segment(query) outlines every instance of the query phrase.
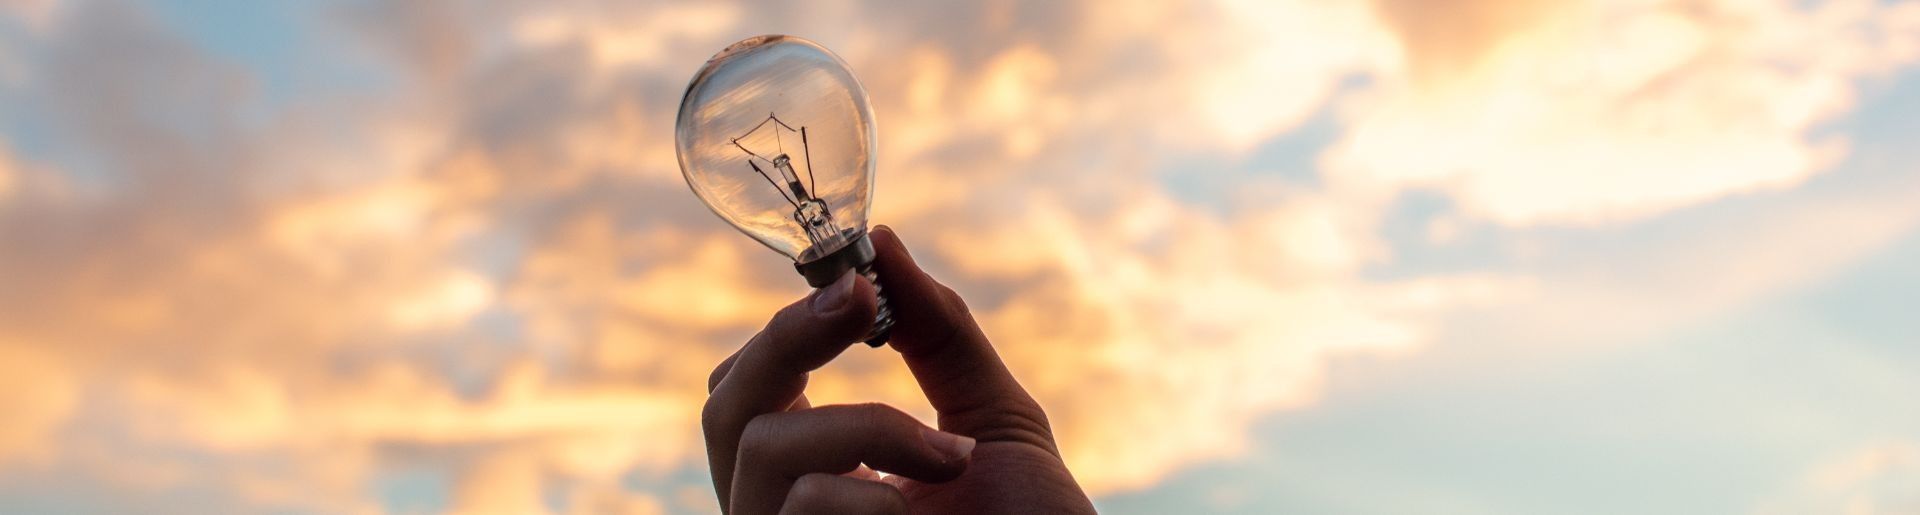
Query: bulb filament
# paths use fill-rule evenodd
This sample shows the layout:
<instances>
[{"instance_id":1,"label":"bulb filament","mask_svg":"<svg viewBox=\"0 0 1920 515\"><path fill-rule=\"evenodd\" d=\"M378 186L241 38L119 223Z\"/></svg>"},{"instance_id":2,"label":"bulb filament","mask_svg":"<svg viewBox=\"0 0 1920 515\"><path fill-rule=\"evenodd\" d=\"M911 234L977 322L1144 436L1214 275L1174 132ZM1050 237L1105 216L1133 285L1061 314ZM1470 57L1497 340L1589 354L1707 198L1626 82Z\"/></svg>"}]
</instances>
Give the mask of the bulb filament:
<instances>
[{"instance_id":1,"label":"bulb filament","mask_svg":"<svg viewBox=\"0 0 1920 515\"><path fill-rule=\"evenodd\" d=\"M753 170L764 178L794 207L793 220L802 227L815 246L824 249L837 248L847 237L834 223L833 216L826 202L817 196L815 177L810 161L810 155L805 126L796 129L769 113L767 119L744 133L731 139L731 143L749 156L747 162ZM775 156L770 159L750 149L740 142L764 128L771 128L776 146ZM789 155L784 150L782 131L799 135L806 170L806 183L802 183ZM762 161L774 169L780 177L776 179L760 166Z\"/></svg>"}]
</instances>

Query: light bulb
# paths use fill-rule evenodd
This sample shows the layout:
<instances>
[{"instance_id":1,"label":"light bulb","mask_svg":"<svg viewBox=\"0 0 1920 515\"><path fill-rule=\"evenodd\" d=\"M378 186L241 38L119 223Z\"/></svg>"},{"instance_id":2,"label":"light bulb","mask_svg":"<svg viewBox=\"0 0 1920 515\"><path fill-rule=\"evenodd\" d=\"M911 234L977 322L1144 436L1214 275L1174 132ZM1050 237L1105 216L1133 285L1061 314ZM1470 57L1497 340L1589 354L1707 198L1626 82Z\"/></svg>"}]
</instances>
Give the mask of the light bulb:
<instances>
[{"instance_id":1,"label":"light bulb","mask_svg":"<svg viewBox=\"0 0 1920 515\"><path fill-rule=\"evenodd\" d=\"M792 36L766 35L735 42L715 55L694 75L682 100L676 126L676 151L684 178L696 195L718 216L756 240L794 260L795 268L813 288L829 285L850 269L867 276L879 291L880 283L870 267L875 254L866 232L875 165L873 116L864 90L843 61L819 44ZM873 330L862 340L875 347L884 343L893 322L885 295L881 295Z\"/></svg>"}]
</instances>

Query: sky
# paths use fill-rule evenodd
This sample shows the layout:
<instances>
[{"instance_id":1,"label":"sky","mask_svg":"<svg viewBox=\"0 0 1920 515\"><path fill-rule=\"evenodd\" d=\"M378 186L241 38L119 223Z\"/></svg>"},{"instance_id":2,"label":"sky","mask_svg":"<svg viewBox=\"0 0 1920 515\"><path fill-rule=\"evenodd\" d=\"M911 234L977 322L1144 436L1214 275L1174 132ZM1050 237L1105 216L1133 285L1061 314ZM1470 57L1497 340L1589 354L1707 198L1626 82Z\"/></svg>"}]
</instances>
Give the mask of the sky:
<instances>
[{"instance_id":1,"label":"sky","mask_svg":"<svg viewBox=\"0 0 1920 515\"><path fill-rule=\"evenodd\" d=\"M705 58L737 39L774 32L809 37L842 55L868 90L880 133L872 221L894 227L925 267L964 296L1014 373L1048 410L1067 463L1104 513L1916 513L1920 502L1920 148L1920 2L1853 0L1421 0L828 2L0 0L0 492L4 513L715 513L697 421L708 371L807 287L784 259L712 217L681 180L671 134L681 92ZM892 353L856 347L812 379L814 403L885 401L930 421L931 412Z\"/></svg>"}]
</instances>

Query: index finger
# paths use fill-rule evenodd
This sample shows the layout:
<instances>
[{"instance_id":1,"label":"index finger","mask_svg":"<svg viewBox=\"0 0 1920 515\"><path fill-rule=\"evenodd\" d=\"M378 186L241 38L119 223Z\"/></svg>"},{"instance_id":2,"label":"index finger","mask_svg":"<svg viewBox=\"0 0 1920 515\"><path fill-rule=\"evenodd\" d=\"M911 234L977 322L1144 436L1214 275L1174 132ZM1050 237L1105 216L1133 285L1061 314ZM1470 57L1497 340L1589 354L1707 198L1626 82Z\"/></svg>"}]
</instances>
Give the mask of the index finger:
<instances>
[{"instance_id":1,"label":"index finger","mask_svg":"<svg viewBox=\"0 0 1920 515\"><path fill-rule=\"evenodd\" d=\"M864 335L871 326L876 306L872 284L850 272L835 282L784 308L733 359L727 371L715 373L719 377L702 412L702 423L713 481L721 500L728 498L741 435L749 421L762 414L786 410L798 402L805 387L807 374L827 363Z\"/></svg>"},{"instance_id":2,"label":"index finger","mask_svg":"<svg viewBox=\"0 0 1920 515\"><path fill-rule=\"evenodd\" d=\"M921 270L890 227L880 226L869 233L877 253L874 267L887 291L896 321L890 344L902 357L937 414L942 430L986 441L1027 441L1058 455L1044 411L1016 381L971 315L962 298Z\"/></svg>"}]
</instances>

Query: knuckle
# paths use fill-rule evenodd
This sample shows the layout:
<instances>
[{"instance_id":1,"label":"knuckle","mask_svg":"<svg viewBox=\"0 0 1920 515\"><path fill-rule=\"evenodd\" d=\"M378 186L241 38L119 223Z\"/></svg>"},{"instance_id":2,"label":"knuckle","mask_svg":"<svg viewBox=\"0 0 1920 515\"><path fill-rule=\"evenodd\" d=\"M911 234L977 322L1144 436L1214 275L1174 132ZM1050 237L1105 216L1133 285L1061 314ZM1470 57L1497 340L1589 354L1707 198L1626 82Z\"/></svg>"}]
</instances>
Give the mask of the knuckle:
<instances>
[{"instance_id":1,"label":"knuckle","mask_svg":"<svg viewBox=\"0 0 1920 515\"><path fill-rule=\"evenodd\" d=\"M811 317L812 312L810 304L814 294L809 295L789 304L777 311L764 328L761 335L755 335L757 339L769 332L773 332L777 327L789 326L793 323L803 321Z\"/></svg>"},{"instance_id":2,"label":"knuckle","mask_svg":"<svg viewBox=\"0 0 1920 515\"><path fill-rule=\"evenodd\" d=\"M993 426L1000 429L988 432L991 439L1025 442L1036 446L1059 457L1059 450L1047 415L1035 405L1027 409L1016 408L1004 413Z\"/></svg>"},{"instance_id":3,"label":"knuckle","mask_svg":"<svg viewBox=\"0 0 1920 515\"><path fill-rule=\"evenodd\" d=\"M1036 404L1030 404L1026 409L1020 410L1021 415L1030 431L1050 441L1053 439L1053 433L1049 419L1045 412Z\"/></svg>"},{"instance_id":4,"label":"knuckle","mask_svg":"<svg viewBox=\"0 0 1920 515\"><path fill-rule=\"evenodd\" d=\"M761 333L757 333L747 341L747 342L730 354L714 367L708 378L708 393L711 395L731 373L742 355L753 343L761 337Z\"/></svg>"},{"instance_id":5,"label":"knuckle","mask_svg":"<svg viewBox=\"0 0 1920 515\"><path fill-rule=\"evenodd\" d=\"M732 367L733 359L729 358L728 360L724 361L715 367L710 373L707 384L707 390L710 395L715 391Z\"/></svg>"},{"instance_id":6,"label":"knuckle","mask_svg":"<svg viewBox=\"0 0 1920 515\"><path fill-rule=\"evenodd\" d=\"M717 402L714 399L710 398L703 406L701 414L701 421L703 429L711 434L715 430L723 426L723 421L728 415L727 411L722 404Z\"/></svg>"},{"instance_id":7,"label":"knuckle","mask_svg":"<svg viewBox=\"0 0 1920 515\"><path fill-rule=\"evenodd\" d=\"M779 310L753 339L751 345L771 345L778 347L799 340L807 340L820 332L820 328L824 323L828 327L843 320L836 319L822 319L814 313L810 306L811 295ZM842 319L849 317L842 315Z\"/></svg>"},{"instance_id":8,"label":"knuckle","mask_svg":"<svg viewBox=\"0 0 1920 515\"><path fill-rule=\"evenodd\" d=\"M813 473L804 475L797 479L787 494L787 503L805 506L830 500L834 498L832 477L822 473Z\"/></svg>"},{"instance_id":9,"label":"knuckle","mask_svg":"<svg viewBox=\"0 0 1920 515\"><path fill-rule=\"evenodd\" d=\"M920 432L925 425L912 415L892 406L879 403L854 404L858 414L856 419L860 427L875 437L890 442L913 442L921 439Z\"/></svg>"},{"instance_id":10,"label":"knuckle","mask_svg":"<svg viewBox=\"0 0 1920 515\"><path fill-rule=\"evenodd\" d=\"M939 293L945 300L949 304L958 312L963 313L968 313L970 312L963 297L948 286L944 284L936 283Z\"/></svg>"},{"instance_id":11,"label":"knuckle","mask_svg":"<svg viewBox=\"0 0 1920 515\"><path fill-rule=\"evenodd\" d=\"M870 427L893 428L919 426L918 421L905 412L886 404L873 402L848 405L848 409L854 413L863 425Z\"/></svg>"},{"instance_id":12,"label":"knuckle","mask_svg":"<svg viewBox=\"0 0 1920 515\"><path fill-rule=\"evenodd\" d=\"M973 320L970 309L962 297L956 292L943 284L935 283L935 294L938 298L929 320L916 321L926 326L928 334L942 336L941 340L947 340L963 331Z\"/></svg>"},{"instance_id":13,"label":"knuckle","mask_svg":"<svg viewBox=\"0 0 1920 515\"><path fill-rule=\"evenodd\" d=\"M739 445L737 455L741 462L759 462L765 460L776 448L779 426L772 414L756 417L747 423L740 434Z\"/></svg>"}]
</instances>

